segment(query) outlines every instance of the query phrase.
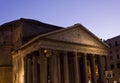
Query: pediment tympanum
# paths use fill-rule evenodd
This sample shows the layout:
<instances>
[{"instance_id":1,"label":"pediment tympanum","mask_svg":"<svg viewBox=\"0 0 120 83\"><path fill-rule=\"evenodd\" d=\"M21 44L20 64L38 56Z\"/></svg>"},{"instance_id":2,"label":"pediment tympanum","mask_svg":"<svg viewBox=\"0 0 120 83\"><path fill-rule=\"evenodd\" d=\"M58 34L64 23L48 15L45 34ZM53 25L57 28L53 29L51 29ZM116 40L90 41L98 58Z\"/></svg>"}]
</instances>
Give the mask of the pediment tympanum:
<instances>
[{"instance_id":1,"label":"pediment tympanum","mask_svg":"<svg viewBox=\"0 0 120 83\"><path fill-rule=\"evenodd\" d=\"M92 46L99 47L103 48L106 47L106 44L105 44L100 40L92 33L84 27L82 25L78 24L76 25L75 25L71 27L56 31L48 34L44 36L46 38L55 40L67 42L81 44L88 45Z\"/></svg>"}]
</instances>

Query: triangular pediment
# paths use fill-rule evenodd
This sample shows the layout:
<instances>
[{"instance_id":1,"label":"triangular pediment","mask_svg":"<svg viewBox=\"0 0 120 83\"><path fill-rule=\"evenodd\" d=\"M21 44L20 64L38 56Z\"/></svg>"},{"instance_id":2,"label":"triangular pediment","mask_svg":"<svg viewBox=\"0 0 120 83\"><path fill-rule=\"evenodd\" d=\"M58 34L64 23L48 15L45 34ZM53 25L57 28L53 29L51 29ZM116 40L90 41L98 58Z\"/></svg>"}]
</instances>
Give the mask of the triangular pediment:
<instances>
[{"instance_id":1,"label":"triangular pediment","mask_svg":"<svg viewBox=\"0 0 120 83\"><path fill-rule=\"evenodd\" d=\"M102 47L103 48L108 46L104 43L92 33L83 26L81 24L77 24L75 25L70 27L60 30L46 34L43 36L46 38L55 40L67 42L80 44L93 46L98 47Z\"/></svg>"}]
</instances>

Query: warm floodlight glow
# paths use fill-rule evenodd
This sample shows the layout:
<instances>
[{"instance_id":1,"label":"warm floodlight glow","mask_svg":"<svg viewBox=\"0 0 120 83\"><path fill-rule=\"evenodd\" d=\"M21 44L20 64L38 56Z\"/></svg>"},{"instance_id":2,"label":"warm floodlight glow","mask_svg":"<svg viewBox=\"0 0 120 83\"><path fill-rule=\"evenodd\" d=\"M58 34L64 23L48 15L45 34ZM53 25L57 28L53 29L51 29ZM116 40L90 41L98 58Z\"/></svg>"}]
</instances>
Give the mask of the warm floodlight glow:
<instances>
[{"instance_id":1,"label":"warm floodlight glow","mask_svg":"<svg viewBox=\"0 0 120 83\"><path fill-rule=\"evenodd\" d=\"M24 77L23 74L24 76L24 71L22 69L19 73L19 78L20 82L24 82Z\"/></svg>"},{"instance_id":2,"label":"warm floodlight glow","mask_svg":"<svg viewBox=\"0 0 120 83\"><path fill-rule=\"evenodd\" d=\"M44 53L47 53L47 49L46 50L45 48Z\"/></svg>"},{"instance_id":3,"label":"warm floodlight glow","mask_svg":"<svg viewBox=\"0 0 120 83\"><path fill-rule=\"evenodd\" d=\"M89 83L91 83L90 79L88 82Z\"/></svg>"}]
</instances>

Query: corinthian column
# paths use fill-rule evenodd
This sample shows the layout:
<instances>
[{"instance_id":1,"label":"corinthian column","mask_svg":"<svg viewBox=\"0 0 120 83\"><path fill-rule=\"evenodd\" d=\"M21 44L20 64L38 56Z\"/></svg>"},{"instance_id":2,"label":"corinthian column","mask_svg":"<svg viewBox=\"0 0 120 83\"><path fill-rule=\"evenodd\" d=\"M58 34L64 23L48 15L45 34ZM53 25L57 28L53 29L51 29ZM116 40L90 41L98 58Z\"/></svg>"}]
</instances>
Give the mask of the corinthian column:
<instances>
[{"instance_id":1,"label":"corinthian column","mask_svg":"<svg viewBox=\"0 0 120 83\"><path fill-rule=\"evenodd\" d=\"M99 55L98 58L98 66L99 78L101 82L102 83L104 83L104 76L102 63L102 56Z\"/></svg>"},{"instance_id":2,"label":"corinthian column","mask_svg":"<svg viewBox=\"0 0 120 83\"><path fill-rule=\"evenodd\" d=\"M24 60L24 83L27 83L27 57L25 55Z\"/></svg>"},{"instance_id":3,"label":"corinthian column","mask_svg":"<svg viewBox=\"0 0 120 83\"><path fill-rule=\"evenodd\" d=\"M69 83L69 74L68 63L68 59L67 52L64 52L64 59L63 57L64 61L63 59L64 63L64 79L65 83Z\"/></svg>"},{"instance_id":4,"label":"corinthian column","mask_svg":"<svg viewBox=\"0 0 120 83\"><path fill-rule=\"evenodd\" d=\"M28 58L27 61L27 83L32 83L32 62L31 58Z\"/></svg>"},{"instance_id":5,"label":"corinthian column","mask_svg":"<svg viewBox=\"0 0 120 83\"><path fill-rule=\"evenodd\" d=\"M84 78L84 83L88 83L88 78L87 65L87 58L86 54L84 54L83 59L83 64L84 76L83 74Z\"/></svg>"},{"instance_id":6,"label":"corinthian column","mask_svg":"<svg viewBox=\"0 0 120 83\"><path fill-rule=\"evenodd\" d=\"M75 52L74 55L74 63L75 67L74 65L75 69L75 83L80 83L80 77L79 73L80 75L79 70L78 59L77 52Z\"/></svg>"},{"instance_id":7,"label":"corinthian column","mask_svg":"<svg viewBox=\"0 0 120 83\"><path fill-rule=\"evenodd\" d=\"M61 72L60 68L61 70L60 63L60 56L58 54L57 58L58 66L58 80L59 82L57 83L61 83Z\"/></svg>"},{"instance_id":8,"label":"corinthian column","mask_svg":"<svg viewBox=\"0 0 120 83\"><path fill-rule=\"evenodd\" d=\"M90 59L91 71L92 83L96 83L96 72L95 61L95 57L96 56L92 55L91 54Z\"/></svg>"},{"instance_id":9,"label":"corinthian column","mask_svg":"<svg viewBox=\"0 0 120 83\"><path fill-rule=\"evenodd\" d=\"M40 49L39 52L40 56L39 54L40 58L40 83L47 83L47 64L46 59L44 53L44 49Z\"/></svg>"},{"instance_id":10,"label":"corinthian column","mask_svg":"<svg viewBox=\"0 0 120 83\"><path fill-rule=\"evenodd\" d=\"M55 51L54 50L52 54L53 66L53 83L59 83L58 78L58 71L57 58L57 52Z\"/></svg>"},{"instance_id":11,"label":"corinthian column","mask_svg":"<svg viewBox=\"0 0 120 83\"><path fill-rule=\"evenodd\" d=\"M37 56L34 55L32 58L33 62L33 83L38 83L37 74Z\"/></svg>"}]
</instances>

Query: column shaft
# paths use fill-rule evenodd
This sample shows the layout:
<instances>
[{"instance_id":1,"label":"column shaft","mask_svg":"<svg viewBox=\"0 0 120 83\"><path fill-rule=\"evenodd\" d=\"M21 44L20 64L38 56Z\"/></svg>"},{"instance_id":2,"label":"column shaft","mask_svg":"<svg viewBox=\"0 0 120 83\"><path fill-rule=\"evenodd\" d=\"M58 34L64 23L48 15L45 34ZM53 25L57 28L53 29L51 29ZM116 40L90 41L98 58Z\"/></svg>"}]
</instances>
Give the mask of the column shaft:
<instances>
[{"instance_id":1,"label":"column shaft","mask_svg":"<svg viewBox=\"0 0 120 83\"><path fill-rule=\"evenodd\" d=\"M67 52L64 52L64 59L63 57L64 61L63 59L64 63L64 80L65 82L63 83L69 83L69 74L68 63L68 59Z\"/></svg>"},{"instance_id":2,"label":"column shaft","mask_svg":"<svg viewBox=\"0 0 120 83\"><path fill-rule=\"evenodd\" d=\"M33 83L38 83L37 74L37 56L33 56L32 58L33 62Z\"/></svg>"},{"instance_id":3,"label":"column shaft","mask_svg":"<svg viewBox=\"0 0 120 83\"><path fill-rule=\"evenodd\" d=\"M99 55L98 58L98 68L99 76L99 80L102 82L100 83L104 83L104 76L102 63L102 56Z\"/></svg>"},{"instance_id":4,"label":"column shaft","mask_svg":"<svg viewBox=\"0 0 120 83\"><path fill-rule=\"evenodd\" d=\"M61 72L60 68L61 70L60 63L60 56L57 56L57 61L58 59L57 63L58 61L58 79L59 83L61 83Z\"/></svg>"},{"instance_id":5,"label":"column shaft","mask_svg":"<svg viewBox=\"0 0 120 83\"><path fill-rule=\"evenodd\" d=\"M91 55L90 59L91 71L92 83L96 83L96 73L95 60L95 56L93 55Z\"/></svg>"},{"instance_id":6,"label":"column shaft","mask_svg":"<svg viewBox=\"0 0 120 83\"><path fill-rule=\"evenodd\" d=\"M27 63L27 83L32 83L32 62L30 58L28 58Z\"/></svg>"},{"instance_id":7,"label":"column shaft","mask_svg":"<svg viewBox=\"0 0 120 83\"><path fill-rule=\"evenodd\" d=\"M53 62L53 83L58 83L58 71L57 58L57 52L53 51L53 58L52 56L53 60L52 58Z\"/></svg>"},{"instance_id":8,"label":"column shaft","mask_svg":"<svg viewBox=\"0 0 120 83\"><path fill-rule=\"evenodd\" d=\"M75 69L75 83L80 83L80 77L79 73L80 75L79 71L78 58L77 53L74 53L74 63L75 67L74 65Z\"/></svg>"},{"instance_id":9,"label":"column shaft","mask_svg":"<svg viewBox=\"0 0 120 83\"><path fill-rule=\"evenodd\" d=\"M87 65L87 56L85 54L83 57L83 64L84 76L84 83L88 83L88 78Z\"/></svg>"},{"instance_id":10,"label":"column shaft","mask_svg":"<svg viewBox=\"0 0 120 83\"><path fill-rule=\"evenodd\" d=\"M24 60L24 82L27 83L27 57L25 55Z\"/></svg>"},{"instance_id":11,"label":"column shaft","mask_svg":"<svg viewBox=\"0 0 120 83\"><path fill-rule=\"evenodd\" d=\"M48 63L45 62L44 49L40 49L39 51L40 55L40 83L47 83L47 72L45 71L47 71L46 67L47 69L46 64Z\"/></svg>"}]
</instances>

